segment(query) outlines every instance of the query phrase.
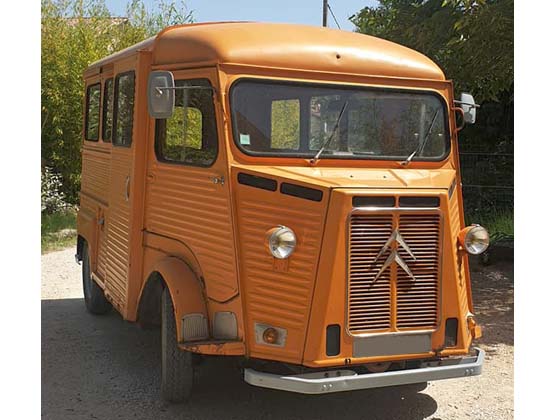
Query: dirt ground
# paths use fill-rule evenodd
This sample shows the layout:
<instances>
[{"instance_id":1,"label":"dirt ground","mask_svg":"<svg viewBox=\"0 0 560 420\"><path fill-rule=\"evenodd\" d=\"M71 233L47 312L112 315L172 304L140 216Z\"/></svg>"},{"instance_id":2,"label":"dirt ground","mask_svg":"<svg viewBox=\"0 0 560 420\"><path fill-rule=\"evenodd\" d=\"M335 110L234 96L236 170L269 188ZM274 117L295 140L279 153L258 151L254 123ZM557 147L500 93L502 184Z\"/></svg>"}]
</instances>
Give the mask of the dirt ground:
<instances>
[{"instance_id":1,"label":"dirt ground","mask_svg":"<svg viewBox=\"0 0 560 420\"><path fill-rule=\"evenodd\" d=\"M245 383L235 363L227 358L212 358L200 366L191 403L183 405L171 405L162 401L159 395L159 331L147 331L125 321L115 312L101 317L87 314L82 299L80 267L74 261L74 248L42 255L42 417L46 419L276 419L428 419L475 419L494 420L513 419L513 267L511 263L496 264L489 267L473 267L473 293L478 322L484 326L484 336L477 344L487 351L487 359L482 376L429 383L427 388L419 392L404 392L397 388L377 389L317 396L308 396L258 388Z\"/></svg>"}]
</instances>

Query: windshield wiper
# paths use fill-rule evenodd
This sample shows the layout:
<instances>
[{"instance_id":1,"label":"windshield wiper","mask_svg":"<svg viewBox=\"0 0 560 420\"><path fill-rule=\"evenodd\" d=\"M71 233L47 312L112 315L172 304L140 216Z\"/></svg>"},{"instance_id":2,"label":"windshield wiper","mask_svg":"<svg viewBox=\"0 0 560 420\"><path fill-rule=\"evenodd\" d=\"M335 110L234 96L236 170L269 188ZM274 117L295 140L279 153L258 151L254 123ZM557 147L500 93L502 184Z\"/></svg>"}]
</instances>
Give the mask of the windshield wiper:
<instances>
[{"instance_id":1,"label":"windshield wiper","mask_svg":"<svg viewBox=\"0 0 560 420\"><path fill-rule=\"evenodd\" d=\"M335 125L332 130L331 134L327 140L322 146L315 156L309 161L312 165L317 163L319 158L323 152L330 144L337 130L343 114L348 104L349 99L347 99L343 105L343 106L337 118Z\"/></svg>"},{"instance_id":2,"label":"windshield wiper","mask_svg":"<svg viewBox=\"0 0 560 420\"><path fill-rule=\"evenodd\" d=\"M416 155L418 153L422 151L429 136L430 135L437 117L439 115L440 109L438 109L431 121L428 131L419 143L418 147L408 156L406 160L400 162L402 166L407 166Z\"/></svg>"}]
</instances>

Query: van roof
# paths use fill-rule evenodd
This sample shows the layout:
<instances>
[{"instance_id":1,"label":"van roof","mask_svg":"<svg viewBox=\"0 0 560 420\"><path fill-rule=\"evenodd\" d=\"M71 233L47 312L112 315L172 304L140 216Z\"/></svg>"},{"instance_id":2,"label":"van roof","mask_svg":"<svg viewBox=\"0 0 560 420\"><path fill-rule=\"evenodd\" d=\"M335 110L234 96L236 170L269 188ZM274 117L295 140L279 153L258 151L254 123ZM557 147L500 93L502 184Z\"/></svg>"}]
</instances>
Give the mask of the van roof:
<instances>
[{"instance_id":1,"label":"van roof","mask_svg":"<svg viewBox=\"0 0 560 420\"><path fill-rule=\"evenodd\" d=\"M339 30L305 25L247 22L217 22L188 24L169 27L161 31L158 35L91 64L87 72L118 59L135 53L141 50L150 50L153 54L153 65L163 65L190 62L205 65L234 64L261 67L291 69L335 73L344 73L420 79L446 80L442 70L431 60L418 52L395 43L371 36Z\"/></svg>"}]
</instances>

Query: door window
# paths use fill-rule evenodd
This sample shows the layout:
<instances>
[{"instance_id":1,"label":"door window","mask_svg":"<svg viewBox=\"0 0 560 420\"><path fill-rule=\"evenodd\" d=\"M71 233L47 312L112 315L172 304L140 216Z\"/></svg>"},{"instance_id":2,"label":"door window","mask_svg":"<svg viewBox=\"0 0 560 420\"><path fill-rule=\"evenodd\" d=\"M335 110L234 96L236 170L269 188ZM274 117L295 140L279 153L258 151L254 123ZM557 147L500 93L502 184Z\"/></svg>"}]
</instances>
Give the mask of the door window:
<instances>
[{"instance_id":1,"label":"door window","mask_svg":"<svg viewBox=\"0 0 560 420\"><path fill-rule=\"evenodd\" d=\"M115 123L113 129L113 133L112 137L113 145L127 147L131 147L132 139L134 104L135 77L134 72L127 72L117 76L115 82L115 96L116 100L114 105L115 109Z\"/></svg>"},{"instance_id":2,"label":"door window","mask_svg":"<svg viewBox=\"0 0 560 420\"><path fill-rule=\"evenodd\" d=\"M114 81L112 78L105 81L104 87L103 102L102 129L102 137L103 141L107 142L111 141L112 128L113 124L113 101L114 97L113 92Z\"/></svg>"},{"instance_id":3,"label":"door window","mask_svg":"<svg viewBox=\"0 0 560 420\"><path fill-rule=\"evenodd\" d=\"M156 155L160 161L198 166L211 166L217 157L217 132L213 99L213 92L210 82L205 79L195 79L191 80L176 80L175 106L171 118L156 120Z\"/></svg>"},{"instance_id":4,"label":"door window","mask_svg":"<svg viewBox=\"0 0 560 420\"><path fill-rule=\"evenodd\" d=\"M85 139L89 141L97 141L99 137L99 122L100 100L100 84L96 82L96 84L88 86L86 96L86 116Z\"/></svg>"}]
</instances>

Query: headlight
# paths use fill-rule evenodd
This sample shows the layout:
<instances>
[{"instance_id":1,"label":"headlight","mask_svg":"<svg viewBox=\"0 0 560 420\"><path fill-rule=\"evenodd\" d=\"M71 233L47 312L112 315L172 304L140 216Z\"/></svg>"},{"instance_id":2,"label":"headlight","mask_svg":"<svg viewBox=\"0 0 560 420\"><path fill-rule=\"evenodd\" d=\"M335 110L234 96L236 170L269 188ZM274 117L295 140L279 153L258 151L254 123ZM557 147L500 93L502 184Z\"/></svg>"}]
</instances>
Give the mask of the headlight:
<instances>
[{"instance_id":1,"label":"headlight","mask_svg":"<svg viewBox=\"0 0 560 420\"><path fill-rule=\"evenodd\" d=\"M482 254L488 248L490 240L489 234L486 229L479 225L475 225L464 228L459 234L459 241L461 245L469 254L476 255Z\"/></svg>"},{"instance_id":2,"label":"headlight","mask_svg":"<svg viewBox=\"0 0 560 420\"><path fill-rule=\"evenodd\" d=\"M267 238L265 242L270 252L275 258L282 259L288 258L293 252L296 246L296 235L290 228L283 226L279 226L272 229L267 232Z\"/></svg>"}]
</instances>

